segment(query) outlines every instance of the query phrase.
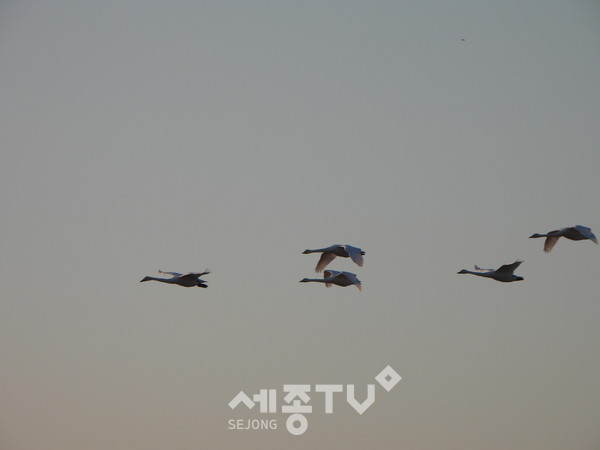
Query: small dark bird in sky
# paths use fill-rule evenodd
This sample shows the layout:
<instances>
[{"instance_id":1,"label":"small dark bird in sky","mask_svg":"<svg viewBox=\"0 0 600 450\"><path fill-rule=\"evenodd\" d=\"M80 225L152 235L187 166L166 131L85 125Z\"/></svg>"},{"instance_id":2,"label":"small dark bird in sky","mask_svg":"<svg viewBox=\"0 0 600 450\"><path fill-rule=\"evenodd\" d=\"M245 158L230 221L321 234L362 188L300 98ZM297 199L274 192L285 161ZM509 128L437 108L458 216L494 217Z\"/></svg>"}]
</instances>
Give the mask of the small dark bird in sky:
<instances>
[{"instance_id":1,"label":"small dark bird in sky","mask_svg":"<svg viewBox=\"0 0 600 450\"><path fill-rule=\"evenodd\" d=\"M166 272L159 270L159 273L170 275L173 277L171 278L161 278L146 276L140 281L143 282L152 280L165 283L174 284L185 287L191 287L195 286L204 288L208 288L207 287L206 281L198 277L209 274L210 272L207 268L204 272L198 273L191 272L193 273L184 274L172 272Z\"/></svg>"}]
</instances>

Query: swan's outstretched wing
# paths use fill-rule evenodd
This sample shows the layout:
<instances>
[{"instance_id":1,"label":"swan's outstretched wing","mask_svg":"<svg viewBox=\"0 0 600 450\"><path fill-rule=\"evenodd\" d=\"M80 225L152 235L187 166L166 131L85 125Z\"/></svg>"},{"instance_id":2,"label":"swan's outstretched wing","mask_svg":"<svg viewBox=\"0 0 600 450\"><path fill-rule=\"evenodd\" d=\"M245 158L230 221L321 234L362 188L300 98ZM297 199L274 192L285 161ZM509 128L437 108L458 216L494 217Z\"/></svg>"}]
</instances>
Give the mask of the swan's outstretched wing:
<instances>
[{"instance_id":1,"label":"swan's outstretched wing","mask_svg":"<svg viewBox=\"0 0 600 450\"><path fill-rule=\"evenodd\" d=\"M331 270L328 270L324 271L324 278L325 280L336 277L336 276L341 273L338 271ZM331 287L333 283L327 282L325 283L326 287Z\"/></svg>"},{"instance_id":2,"label":"swan's outstretched wing","mask_svg":"<svg viewBox=\"0 0 600 450\"><path fill-rule=\"evenodd\" d=\"M183 275L180 273L171 272L167 272L159 270L157 271L162 274L171 275L173 277L180 277Z\"/></svg>"},{"instance_id":3,"label":"swan's outstretched wing","mask_svg":"<svg viewBox=\"0 0 600 450\"><path fill-rule=\"evenodd\" d=\"M323 252L319 260L315 269L315 272L318 273L322 271L328 264L336 258L336 255L332 253L328 252Z\"/></svg>"},{"instance_id":4,"label":"swan's outstretched wing","mask_svg":"<svg viewBox=\"0 0 600 450\"><path fill-rule=\"evenodd\" d=\"M577 230L581 235L590 240L591 240L597 244L598 244L598 241L596 237L590 228L584 226L578 225L572 227Z\"/></svg>"},{"instance_id":5,"label":"swan's outstretched wing","mask_svg":"<svg viewBox=\"0 0 600 450\"><path fill-rule=\"evenodd\" d=\"M474 265L474 269L477 271L482 272L494 272L494 269L485 269L478 267L480 266Z\"/></svg>"},{"instance_id":6,"label":"swan's outstretched wing","mask_svg":"<svg viewBox=\"0 0 600 450\"><path fill-rule=\"evenodd\" d=\"M204 280L199 280L199 273L189 273L179 277L180 280L189 280L198 281L202 281Z\"/></svg>"},{"instance_id":7,"label":"swan's outstretched wing","mask_svg":"<svg viewBox=\"0 0 600 450\"><path fill-rule=\"evenodd\" d=\"M346 244L345 249L351 258L358 266L362 267L363 263L362 250L359 248L348 245L347 246Z\"/></svg>"},{"instance_id":8,"label":"swan's outstretched wing","mask_svg":"<svg viewBox=\"0 0 600 450\"><path fill-rule=\"evenodd\" d=\"M354 273L346 272L344 271L337 275L336 278L344 278L354 285L360 290L362 290L361 283L361 282Z\"/></svg>"},{"instance_id":9,"label":"swan's outstretched wing","mask_svg":"<svg viewBox=\"0 0 600 450\"><path fill-rule=\"evenodd\" d=\"M503 265L496 270L497 273L505 273L512 274L516 269L516 268L523 262L518 260L511 264L509 264Z\"/></svg>"},{"instance_id":10,"label":"swan's outstretched wing","mask_svg":"<svg viewBox=\"0 0 600 450\"><path fill-rule=\"evenodd\" d=\"M560 236L550 236L545 239L544 245L544 249L543 250L548 253L552 250L556 243L559 239Z\"/></svg>"},{"instance_id":11,"label":"swan's outstretched wing","mask_svg":"<svg viewBox=\"0 0 600 450\"><path fill-rule=\"evenodd\" d=\"M197 273L190 273L186 275L195 275L197 277L203 276L204 275L209 274L211 273L209 269L207 269L203 272Z\"/></svg>"}]
</instances>

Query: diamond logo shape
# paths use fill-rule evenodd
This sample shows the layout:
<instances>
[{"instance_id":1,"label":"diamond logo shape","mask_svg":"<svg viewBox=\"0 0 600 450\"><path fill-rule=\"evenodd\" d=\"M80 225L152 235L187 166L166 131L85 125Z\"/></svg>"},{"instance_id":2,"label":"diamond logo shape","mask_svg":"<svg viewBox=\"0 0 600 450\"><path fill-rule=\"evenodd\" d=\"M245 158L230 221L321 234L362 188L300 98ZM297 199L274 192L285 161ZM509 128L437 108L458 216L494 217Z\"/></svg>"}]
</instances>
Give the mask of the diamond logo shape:
<instances>
[{"instance_id":1,"label":"diamond logo shape","mask_svg":"<svg viewBox=\"0 0 600 450\"><path fill-rule=\"evenodd\" d=\"M378 383L385 389L389 392L402 378L393 368L388 365L388 366L381 371L375 378Z\"/></svg>"}]
</instances>

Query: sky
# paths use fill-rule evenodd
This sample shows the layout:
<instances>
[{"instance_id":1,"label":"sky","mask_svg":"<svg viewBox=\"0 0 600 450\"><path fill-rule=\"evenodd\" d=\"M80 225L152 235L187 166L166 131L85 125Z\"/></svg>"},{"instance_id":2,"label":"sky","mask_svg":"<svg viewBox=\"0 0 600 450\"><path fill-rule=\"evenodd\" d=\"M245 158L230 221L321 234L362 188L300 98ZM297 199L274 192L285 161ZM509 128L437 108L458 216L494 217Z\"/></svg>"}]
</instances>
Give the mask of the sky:
<instances>
[{"instance_id":1,"label":"sky","mask_svg":"<svg viewBox=\"0 0 600 450\"><path fill-rule=\"evenodd\" d=\"M520 0L390 1L141 1L7 0L0 7L0 125L4 142L0 154L0 255L0 445L2 449L118 450L277 449L390 449L597 450L600 445L600 302L597 295L600 249L594 243L560 240L549 255L542 251L543 241L528 236L579 223L600 232L598 200L600 156L600 7L593 1ZM298 282L313 274L318 257L301 251L339 243L355 245L366 251L363 268L339 257L328 267L357 273L364 290ZM309 385L313 413L306 414L308 429L299 437L287 432L284 385ZM185 273L209 268L207 290L138 281L161 270ZM525 280L505 284L456 272L474 266L495 267L523 259L516 273ZM277 392L277 413L227 405L241 390L250 396L270 388ZM375 385L376 400L362 416L346 402L347 385L355 385L357 400L366 398L367 384ZM229 430L230 420L275 419L278 429ZM333 414L326 414L317 384L342 384L345 392L333 395ZM374 378L388 365L403 378L387 393Z\"/></svg>"}]
</instances>

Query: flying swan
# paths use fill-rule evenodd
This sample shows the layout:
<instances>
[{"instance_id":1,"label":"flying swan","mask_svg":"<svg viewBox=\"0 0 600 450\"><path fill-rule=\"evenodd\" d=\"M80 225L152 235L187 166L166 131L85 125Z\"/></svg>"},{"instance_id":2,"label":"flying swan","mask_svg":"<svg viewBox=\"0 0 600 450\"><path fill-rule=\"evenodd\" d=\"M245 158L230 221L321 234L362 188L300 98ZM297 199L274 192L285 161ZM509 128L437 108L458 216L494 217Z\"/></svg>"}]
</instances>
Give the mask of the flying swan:
<instances>
[{"instance_id":1,"label":"flying swan","mask_svg":"<svg viewBox=\"0 0 600 450\"><path fill-rule=\"evenodd\" d=\"M171 275L173 278L160 278L147 276L139 282L151 281L152 280L170 284L174 284L185 287L191 287L195 286L205 288L207 287L206 281L201 279L200 276L205 275L211 273L208 269L203 272L199 273L191 273L183 274L172 272L164 272L160 270L158 272L162 274Z\"/></svg>"},{"instance_id":2,"label":"flying swan","mask_svg":"<svg viewBox=\"0 0 600 450\"><path fill-rule=\"evenodd\" d=\"M471 271L464 269L457 273L459 274L465 274L465 273L494 279L495 280L503 282L510 282L522 280L525 278L512 274L516 269L522 262L518 260L511 264L502 265L502 266L495 270L493 269L482 269L475 265L475 271Z\"/></svg>"},{"instance_id":3,"label":"flying swan","mask_svg":"<svg viewBox=\"0 0 600 450\"><path fill-rule=\"evenodd\" d=\"M540 234L536 233L529 237L534 238L546 237L544 244L544 252L550 252L560 237L564 237L568 239L576 241L583 240L590 240L598 245L598 240L590 228L579 225L573 226L551 231L545 234Z\"/></svg>"},{"instance_id":4,"label":"flying swan","mask_svg":"<svg viewBox=\"0 0 600 450\"><path fill-rule=\"evenodd\" d=\"M305 278L299 281L302 282L316 282L325 283L326 287L331 287L332 283L333 284L344 287L354 285L360 290L362 290L361 283L358 279L354 273L347 272L343 271L325 270L323 279L313 279Z\"/></svg>"},{"instance_id":5,"label":"flying swan","mask_svg":"<svg viewBox=\"0 0 600 450\"><path fill-rule=\"evenodd\" d=\"M325 267L338 256L341 257L350 257L358 266L363 267L363 256L366 253L359 248L348 245L333 245L328 247L319 249L314 249L312 250L308 249L303 252L303 254L318 253L322 253L314 271L318 273L322 272Z\"/></svg>"}]
</instances>

